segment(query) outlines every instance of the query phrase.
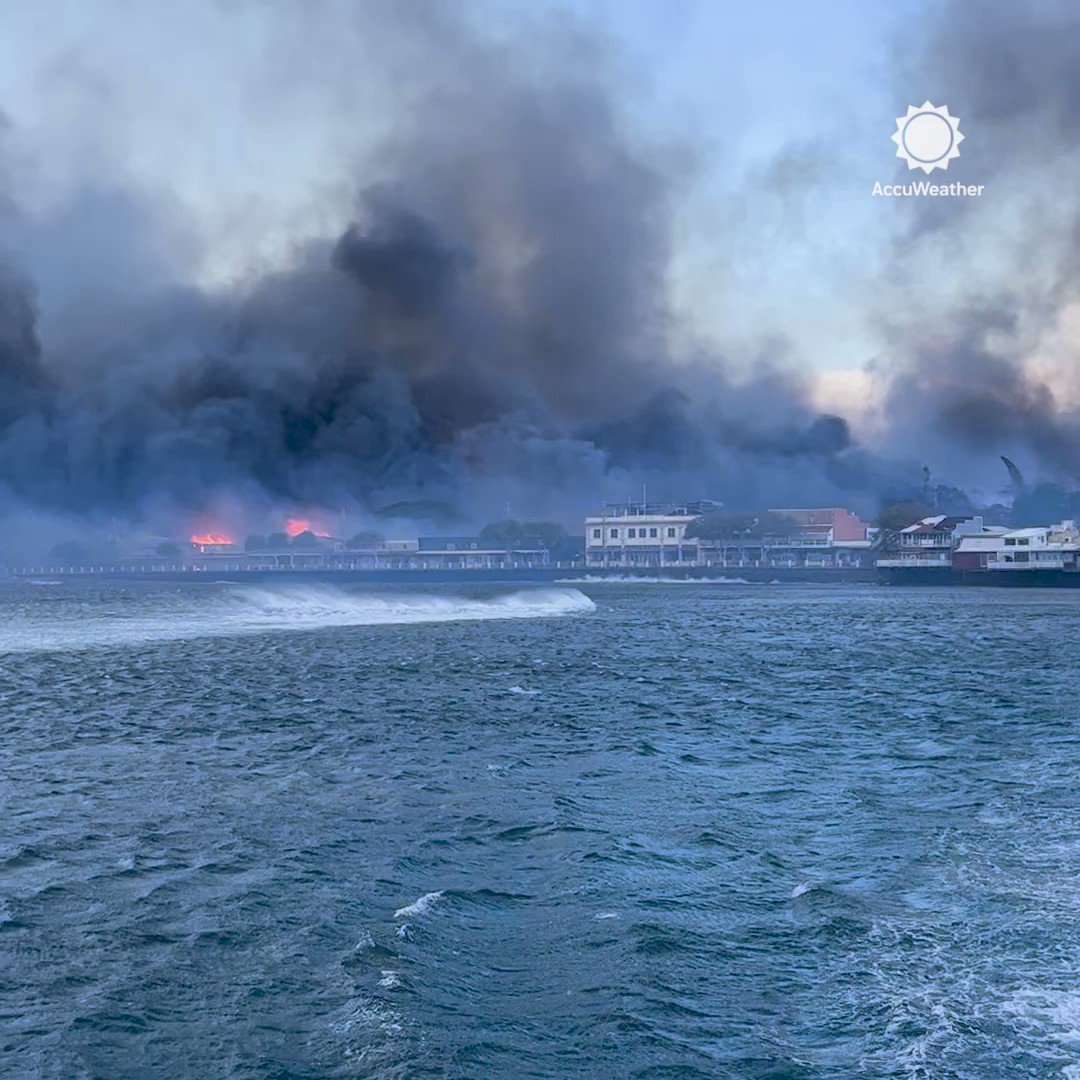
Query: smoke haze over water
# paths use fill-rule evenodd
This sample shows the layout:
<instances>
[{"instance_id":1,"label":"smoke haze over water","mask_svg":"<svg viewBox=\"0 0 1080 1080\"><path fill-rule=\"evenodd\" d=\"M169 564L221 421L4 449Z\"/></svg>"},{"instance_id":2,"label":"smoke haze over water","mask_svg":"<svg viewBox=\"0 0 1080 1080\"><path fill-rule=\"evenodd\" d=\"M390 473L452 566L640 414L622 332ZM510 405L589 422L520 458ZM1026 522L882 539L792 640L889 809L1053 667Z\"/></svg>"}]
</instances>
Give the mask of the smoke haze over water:
<instances>
[{"instance_id":1,"label":"smoke haze over water","mask_svg":"<svg viewBox=\"0 0 1080 1080\"><path fill-rule=\"evenodd\" d=\"M640 97L615 44L587 23L562 15L420 4L195 7L175 35L172 64L188 64L193 96L217 76L236 121L229 134L183 129L184 105L145 74L109 68L90 34L65 43L41 74L47 122L12 116L0 134L0 506L10 523L119 520L164 531L184 528L199 514L259 530L284 508L325 507L369 523L395 504L422 524L479 523L506 512L572 523L603 499L625 497L645 483L659 496L716 497L730 504L841 503L865 510L917 489L926 454L941 477L1004 487L995 455L1005 452L1057 479L1080 471L1076 397L1070 398L1077 196L1064 188L1052 210L1025 204L1023 159L992 152L992 132L1023 132L1065 177L1076 160L1060 143L1075 120L1076 21L1065 6L1033 16L1003 4L984 21L955 4L908 54L918 71L897 70L897 100L940 86L971 132L955 178L1020 191L1003 204L904 207L880 268L913 304L882 291L865 300L866 354L882 411L874 438L861 443L845 419L823 412L795 327L761 325L754 348L686 333L670 292L679 210L702 165L687 147L638 120ZM279 113L313 134L294 151L326 162L325 181L292 199L242 191L218 217L197 211L193 191L228 185L246 135ZM174 191L142 179L158 144L175 154L184 140L219 139L219 172L177 178ZM1014 272L1026 259L1011 214L1048 243L1039 273ZM968 276L969 231L991 226L990 268ZM943 252L929 278L953 282L927 306L926 284L914 272L932 251ZM1002 98L995 49L1007 41L1017 85ZM773 169L760 198L782 198L791 170ZM102 25L122 24L122 8L101 4ZM956 39L959 53L943 66L936 50ZM286 168L275 191L296 180Z\"/></svg>"}]
</instances>

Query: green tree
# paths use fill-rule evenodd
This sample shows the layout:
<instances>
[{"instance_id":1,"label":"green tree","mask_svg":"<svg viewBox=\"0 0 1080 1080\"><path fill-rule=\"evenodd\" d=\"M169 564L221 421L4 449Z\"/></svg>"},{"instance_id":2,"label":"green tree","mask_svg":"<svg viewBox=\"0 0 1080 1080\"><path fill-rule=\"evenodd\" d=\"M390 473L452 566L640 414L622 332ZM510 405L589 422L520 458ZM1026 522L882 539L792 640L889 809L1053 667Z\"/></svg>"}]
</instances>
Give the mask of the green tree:
<instances>
[{"instance_id":1,"label":"green tree","mask_svg":"<svg viewBox=\"0 0 1080 1080\"><path fill-rule=\"evenodd\" d=\"M899 501L885 505L882 509L875 524L882 530L897 531L917 522L928 516L933 516L934 511L922 503L914 501Z\"/></svg>"},{"instance_id":2,"label":"green tree","mask_svg":"<svg viewBox=\"0 0 1080 1080\"><path fill-rule=\"evenodd\" d=\"M715 511L700 516L688 524L684 535L689 539L716 540L730 540L745 537L749 535L757 519L751 514L726 511Z\"/></svg>"},{"instance_id":3,"label":"green tree","mask_svg":"<svg viewBox=\"0 0 1080 1080\"><path fill-rule=\"evenodd\" d=\"M351 549L367 549L372 548L383 542L384 538L381 534L370 530L362 530L354 535L347 543L347 547Z\"/></svg>"},{"instance_id":4,"label":"green tree","mask_svg":"<svg viewBox=\"0 0 1080 1080\"><path fill-rule=\"evenodd\" d=\"M568 535L562 526L552 522L525 522L524 529L527 537L535 537L539 539L542 547L549 550L553 549L566 542Z\"/></svg>"},{"instance_id":5,"label":"green tree","mask_svg":"<svg viewBox=\"0 0 1080 1080\"><path fill-rule=\"evenodd\" d=\"M289 546L289 538L287 534L283 532L275 532L268 535L266 545L268 550L286 550Z\"/></svg>"},{"instance_id":6,"label":"green tree","mask_svg":"<svg viewBox=\"0 0 1080 1080\"><path fill-rule=\"evenodd\" d=\"M485 525L478 536L486 546L510 550L531 547L537 544L546 549L550 550L567 539L567 535L562 526L549 522L522 522L512 519L507 519Z\"/></svg>"},{"instance_id":7,"label":"green tree","mask_svg":"<svg viewBox=\"0 0 1080 1080\"><path fill-rule=\"evenodd\" d=\"M155 546L155 553L162 557L175 560L181 558L182 553L179 545L171 541L165 541Z\"/></svg>"},{"instance_id":8,"label":"green tree","mask_svg":"<svg viewBox=\"0 0 1080 1080\"><path fill-rule=\"evenodd\" d=\"M802 530L798 523L788 516L767 511L759 516L749 531L756 536L766 536L782 538L795 536L800 534Z\"/></svg>"},{"instance_id":9,"label":"green tree","mask_svg":"<svg viewBox=\"0 0 1080 1080\"><path fill-rule=\"evenodd\" d=\"M246 538L244 546L246 552L260 551L266 549L267 545L267 537L257 534L251 534Z\"/></svg>"},{"instance_id":10,"label":"green tree","mask_svg":"<svg viewBox=\"0 0 1080 1080\"><path fill-rule=\"evenodd\" d=\"M291 543L294 548L305 550L316 550L320 547L319 539L311 530L305 530L293 538Z\"/></svg>"},{"instance_id":11,"label":"green tree","mask_svg":"<svg viewBox=\"0 0 1080 1080\"><path fill-rule=\"evenodd\" d=\"M498 522L486 524L481 530L479 536L484 545L491 548L503 548L510 549L522 546L525 538L524 526L518 521L511 519L505 519Z\"/></svg>"},{"instance_id":12,"label":"green tree","mask_svg":"<svg viewBox=\"0 0 1080 1080\"><path fill-rule=\"evenodd\" d=\"M933 511L923 503L914 501L898 501L884 505L876 522L878 532L872 544L880 553L894 553L899 547L899 536L901 530L929 516L933 516Z\"/></svg>"}]
</instances>

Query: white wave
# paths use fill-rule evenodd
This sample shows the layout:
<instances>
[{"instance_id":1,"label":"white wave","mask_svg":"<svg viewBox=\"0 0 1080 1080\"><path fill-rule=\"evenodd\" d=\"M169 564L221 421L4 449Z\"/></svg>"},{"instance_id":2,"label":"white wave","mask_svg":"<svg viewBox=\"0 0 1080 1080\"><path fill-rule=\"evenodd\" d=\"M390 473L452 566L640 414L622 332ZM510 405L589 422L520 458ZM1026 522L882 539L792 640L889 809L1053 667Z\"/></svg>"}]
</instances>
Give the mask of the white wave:
<instances>
[{"instance_id":1,"label":"white wave","mask_svg":"<svg viewBox=\"0 0 1080 1080\"><path fill-rule=\"evenodd\" d=\"M1032 1028L1035 1034L1050 1038L1074 1050L1080 1050L1080 992L1065 989L1033 987L1023 987L1015 992L1003 1003L1003 1011L1024 1026Z\"/></svg>"},{"instance_id":2,"label":"white wave","mask_svg":"<svg viewBox=\"0 0 1080 1080\"><path fill-rule=\"evenodd\" d=\"M591 613L597 605L580 591L568 588L531 588L482 598L407 592L354 592L321 583L233 587L207 599L205 593L166 597L171 603L126 614L106 613L96 618L64 618L53 611L43 616L0 621L0 652L68 650L99 646L339 627L563 617Z\"/></svg>"},{"instance_id":3,"label":"white wave","mask_svg":"<svg viewBox=\"0 0 1080 1080\"><path fill-rule=\"evenodd\" d=\"M312 626L396 624L548 617L586 613L595 610L595 603L577 590L546 588L526 589L482 599L414 593L353 593L330 586L249 587L231 590L230 595L245 609L240 619L256 626L271 624L286 628Z\"/></svg>"},{"instance_id":4,"label":"white wave","mask_svg":"<svg viewBox=\"0 0 1080 1080\"><path fill-rule=\"evenodd\" d=\"M425 894L412 903L396 910L393 915L394 919L416 917L426 914L432 907L444 894L443 889Z\"/></svg>"},{"instance_id":5,"label":"white wave","mask_svg":"<svg viewBox=\"0 0 1080 1080\"><path fill-rule=\"evenodd\" d=\"M534 696L539 694L540 692L536 690L524 688L516 685L509 688L509 693L519 695Z\"/></svg>"}]
</instances>

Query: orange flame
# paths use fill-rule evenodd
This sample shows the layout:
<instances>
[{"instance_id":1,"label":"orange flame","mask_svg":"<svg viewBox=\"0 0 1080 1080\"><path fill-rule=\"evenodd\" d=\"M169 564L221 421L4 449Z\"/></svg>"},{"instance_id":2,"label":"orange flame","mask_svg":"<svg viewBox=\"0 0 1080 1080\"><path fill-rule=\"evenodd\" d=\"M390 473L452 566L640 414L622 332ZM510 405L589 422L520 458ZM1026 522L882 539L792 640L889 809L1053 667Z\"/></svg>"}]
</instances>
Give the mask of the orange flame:
<instances>
[{"instance_id":1,"label":"orange flame","mask_svg":"<svg viewBox=\"0 0 1080 1080\"><path fill-rule=\"evenodd\" d=\"M205 533L190 536L190 543L198 545L229 545L235 543L234 538L226 534L218 533Z\"/></svg>"},{"instance_id":2,"label":"orange flame","mask_svg":"<svg viewBox=\"0 0 1080 1080\"><path fill-rule=\"evenodd\" d=\"M303 518L290 517L285 520L284 529L285 533L290 537L295 537L305 532L312 532L315 536L322 537L328 537L329 533L319 530L309 519Z\"/></svg>"}]
</instances>

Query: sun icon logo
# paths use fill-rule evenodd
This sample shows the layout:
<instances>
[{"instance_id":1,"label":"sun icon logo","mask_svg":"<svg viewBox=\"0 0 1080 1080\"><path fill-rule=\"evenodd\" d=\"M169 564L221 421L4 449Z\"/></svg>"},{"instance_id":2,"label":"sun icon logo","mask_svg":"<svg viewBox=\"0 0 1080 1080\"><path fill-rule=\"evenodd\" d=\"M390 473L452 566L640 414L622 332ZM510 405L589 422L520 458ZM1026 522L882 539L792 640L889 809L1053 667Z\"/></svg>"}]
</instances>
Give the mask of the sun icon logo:
<instances>
[{"instance_id":1,"label":"sun icon logo","mask_svg":"<svg viewBox=\"0 0 1080 1080\"><path fill-rule=\"evenodd\" d=\"M928 99L921 107L909 106L906 115L896 120L898 130L891 138L898 146L896 156L906 159L909 169L920 168L928 174L935 168L947 169L949 161L959 157L958 145L965 137L959 132L959 119L950 115L947 106L935 107Z\"/></svg>"}]
</instances>

